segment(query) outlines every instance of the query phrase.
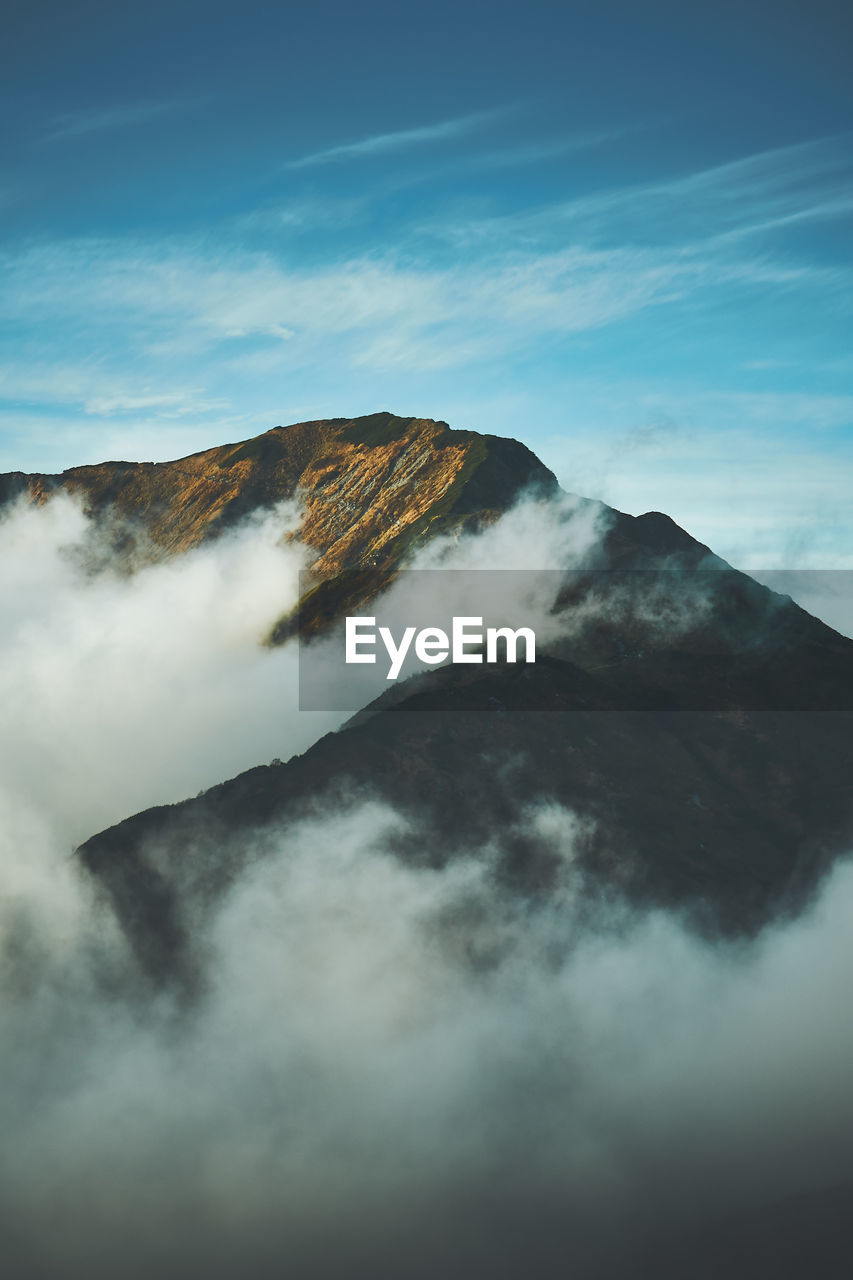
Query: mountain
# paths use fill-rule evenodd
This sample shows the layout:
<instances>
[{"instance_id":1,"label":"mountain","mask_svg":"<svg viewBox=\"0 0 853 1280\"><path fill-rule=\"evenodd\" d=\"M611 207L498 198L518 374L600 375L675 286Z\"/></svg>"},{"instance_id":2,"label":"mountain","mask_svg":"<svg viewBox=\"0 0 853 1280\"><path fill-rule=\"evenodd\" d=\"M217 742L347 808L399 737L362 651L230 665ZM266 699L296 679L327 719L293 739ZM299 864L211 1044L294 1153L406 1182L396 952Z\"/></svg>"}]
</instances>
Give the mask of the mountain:
<instances>
[{"instance_id":1,"label":"mountain","mask_svg":"<svg viewBox=\"0 0 853 1280\"><path fill-rule=\"evenodd\" d=\"M420 678L417 690L386 707L381 700L289 763L259 766L193 800L143 812L88 840L79 855L108 891L146 964L161 977L178 970L191 949L193 924L263 845L263 832L363 797L384 800L410 820L412 834L398 841L398 855L436 866L491 844L500 848L499 873L523 893L546 893L556 868L547 838L543 840L529 814L539 805L561 804L590 822L582 843L582 865L594 884L624 893L633 901L688 910L700 928L734 935L753 933L773 918L800 910L834 856L848 848L853 832L849 778L853 660L848 658L846 710L743 709L732 685L733 705L704 711L659 709L660 663L653 683L638 685L632 707L616 682L556 659L475 677L450 669ZM802 669L792 654L787 680L794 680ZM739 678L748 692L749 670Z\"/></svg>"},{"instance_id":2,"label":"mountain","mask_svg":"<svg viewBox=\"0 0 853 1280\"><path fill-rule=\"evenodd\" d=\"M145 968L159 980L193 971L193 938L206 912L268 838L279 838L296 819L363 798L381 799L409 819L409 833L397 841L398 856L434 865L488 846L507 885L522 896L547 894L556 874L554 850L535 820L536 808L559 804L582 819L577 859L589 891L685 910L707 932L742 936L802 907L826 868L853 838L849 764L853 711L853 644L790 602L735 571L660 512L634 518L602 507L604 534L589 562L567 570L553 609L557 617L603 596L610 604L581 632L556 637L533 667L440 668L397 686L298 758L250 770L193 800L140 813L85 842L79 856L108 894ZM333 622L343 606L381 591L411 549L440 531L485 525L531 488L542 500L560 501L554 478L522 444L450 429L443 423L380 415L276 429L256 440L157 467L108 463L85 493L94 510L134 511L134 492L152 535L172 551L207 536L252 508L301 492L306 510L301 534L316 553L317 585L307 608L279 626L279 640L298 628L306 636ZM667 627L643 608L655 592L678 606L699 582L704 607L685 625ZM111 490L104 479L109 467L124 467Z\"/></svg>"},{"instance_id":3,"label":"mountain","mask_svg":"<svg viewBox=\"0 0 853 1280\"><path fill-rule=\"evenodd\" d=\"M274 428L251 440L209 449L175 461L160 463L111 462L71 468L57 475L13 473L0 476L0 506L22 497L41 504L62 490L79 498L106 538L116 559L131 554L149 559L179 553L220 535L251 513L297 497L303 505L300 539L315 552L313 567L325 581L344 569L367 568L388 574L410 550L436 534L497 517L525 490L547 495L557 490L556 478L521 442L449 428L446 423L379 412L362 418L312 421ZM285 624L272 638L283 640L292 630ZM321 607L330 599L326 586L318 602Z\"/></svg>"},{"instance_id":4,"label":"mountain","mask_svg":"<svg viewBox=\"0 0 853 1280\"><path fill-rule=\"evenodd\" d=\"M223 534L250 514L296 498L301 508L299 538L311 551L316 584L297 621L302 632L315 631L355 603L381 589L411 553L437 535L484 526L506 512L523 493L547 499L560 492L555 476L518 440L452 429L444 422L380 412L359 418L316 420L274 428L248 441L219 446L173 461L159 463L116 461L71 468L58 474L0 474L0 507L19 499L41 504L62 491L79 498L114 563L132 564L179 554ZM636 518L590 502L608 513L605 568L650 568L673 554L692 568L709 561L710 552L662 513L650 512ZM272 641L285 640L296 628L297 618L287 617L273 632Z\"/></svg>"},{"instance_id":5,"label":"mountain","mask_svg":"<svg viewBox=\"0 0 853 1280\"><path fill-rule=\"evenodd\" d=\"M13 473L0 476L0 505L22 495L41 503L60 490L80 496L88 513L97 519L108 514L131 534L136 526L160 553L177 553L218 535L253 511L302 494L305 504L301 538L318 552L317 569L325 574L346 566L376 564L399 557L402 547L455 522L505 510L525 486L549 492L556 488L556 479L525 446L514 440L450 429L446 423L377 413L362 418L313 421L274 428L251 440L212 448L169 463L112 462L71 468L57 475Z\"/></svg>"}]
</instances>

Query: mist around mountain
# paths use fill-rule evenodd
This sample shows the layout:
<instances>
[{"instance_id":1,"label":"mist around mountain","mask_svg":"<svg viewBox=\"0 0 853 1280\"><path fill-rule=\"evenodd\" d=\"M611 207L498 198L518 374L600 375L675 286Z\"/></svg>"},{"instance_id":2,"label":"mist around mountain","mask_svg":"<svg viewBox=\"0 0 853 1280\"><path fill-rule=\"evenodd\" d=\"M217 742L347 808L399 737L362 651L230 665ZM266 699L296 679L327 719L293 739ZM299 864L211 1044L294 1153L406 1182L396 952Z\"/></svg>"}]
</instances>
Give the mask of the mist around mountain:
<instances>
[{"instance_id":1,"label":"mist around mountain","mask_svg":"<svg viewBox=\"0 0 853 1280\"><path fill-rule=\"evenodd\" d=\"M833 1275L847 1250L853 1165L852 1038L848 1016L853 642L728 566L659 512L635 518L566 493L522 444L380 413L367 419L301 424L168 464L111 463L50 477L4 476L0 537L3 841L0 1218L13 1275L398 1276L604 1276ZM533 616L544 644L535 667L433 669L351 710L299 711L301 656L335 684L341 613L366 602L397 620L438 607L450 584L503 572L502 601Z\"/></svg>"}]
</instances>

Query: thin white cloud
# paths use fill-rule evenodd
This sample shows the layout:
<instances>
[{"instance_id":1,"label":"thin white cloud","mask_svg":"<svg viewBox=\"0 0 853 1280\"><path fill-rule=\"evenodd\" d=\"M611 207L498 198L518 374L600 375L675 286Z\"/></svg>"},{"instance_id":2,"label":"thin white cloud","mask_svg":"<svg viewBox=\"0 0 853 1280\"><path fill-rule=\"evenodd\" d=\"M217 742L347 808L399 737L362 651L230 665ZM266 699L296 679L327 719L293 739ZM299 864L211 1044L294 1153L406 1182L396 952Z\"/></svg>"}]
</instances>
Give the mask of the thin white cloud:
<instances>
[{"instance_id":1,"label":"thin white cloud","mask_svg":"<svg viewBox=\"0 0 853 1280\"><path fill-rule=\"evenodd\" d=\"M499 108L473 113L424 126L374 135L350 143L333 146L290 161L286 167L292 169L311 167L342 161L369 157L408 149L465 135L488 126L507 114L508 108Z\"/></svg>"},{"instance_id":2,"label":"thin white cloud","mask_svg":"<svg viewBox=\"0 0 853 1280\"><path fill-rule=\"evenodd\" d=\"M182 417L224 407L223 402L204 398L201 388L189 388L181 391L158 393L151 390L137 394L118 392L92 396L84 402L84 411L89 415L106 416L136 412L143 410L156 410L161 417Z\"/></svg>"},{"instance_id":3,"label":"thin white cloud","mask_svg":"<svg viewBox=\"0 0 853 1280\"><path fill-rule=\"evenodd\" d=\"M531 138L521 142L490 150L479 148L429 166L422 165L385 176L381 190L383 196L415 185L436 184L456 178L462 173L485 172L553 162L591 148L604 146L646 126L644 121L630 125L542 138Z\"/></svg>"},{"instance_id":4,"label":"thin white cloud","mask_svg":"<svg viewBox=\"0 0 853 1280\"><path fill-rule=\"evenodd\" d=\"M729 220L743 228L755 223L755 230L761 230L771 221L802 220L809 216L830 216L835 205L840 213L847 204L843 197L853 195L853 176L849 148L849 137L820 138L768 150L658 183L623 189L590 198L590 208L615 207L642 199L654 202L666 200L703 205L711 216L719 220Z\"/></svg>"},{"instance_id":5,"label":"thin white cloud","mask_svg":"<svg viewBox=\"0 0 853 1280\"><path fill-rule=\"evenodd\" d=\"M481 154L471 159L470 163L478 169L511 167L539 163L591 148L604 145L621 137L632 130L626 128L613 128L554 138L542 141L531 141Z\"/></svg>"},{"instance_id":6,"label":"thin white cloud","mask_svg":"<svg viewBox=\"0 0 853 1280\"><path fill-rule=\"evenodd\" d=\"M842 430L828 440L824 429L853 420L853 399L781 392L757 397L733 392L706 393L699 387L655 395L625 383L608 398L604 389L577 388L572 410L585 427L554 437L538 452L566 487L636 515L652 509L664 511L723 558L742 569L850 569L849 482L853 453ZM645 420L650 425L636 428L627 439L621 423ZM612 417L596 417L596 403L605 403ZM815 606L812 610L838 626L837 612L830 617ZM790 591L808 609L809 602Z\"/></svg>"},{"instance_id":7,"label":"thin white cloud","mask_svg":"<svg viewBox=\"0 0 853 1280\"><path fill-rule=\"evenodd\" d=\"M236 226L241 230L272 232L280 231L294 233L325 231L339 232L366 220L370 211L370 202L366 197L356 198L340 198L331 196L292 199L279 203L275 203L241 216L236 221Z\"/></svg>"},{"instance_id":8,"label":"thin white cloud","mask_svg":"<svg viewBox=\"0 0 853 1280\"><path fill-rule=\"evenodd\" d=\"M129 246L116 241L80 241L24 254L11 264L4 311L36 327L71 312L111 342L114 327L134 333L134 359L155 348L161 356L192 340L197 354L223 342L285 341L293 366L328 356L330 341L346 342L349 349L335 354L352 367L445 367L497 355L547 334L579 333L622 320L649 307L682 301L710 287L790 286L800 279L796 269L706 255L700 246L689 252L634 247L593 250L574 247L554 252L517 252L506 246L487 260L440 266L428 260L362 257L332 266L292 269L268 254L210 250L189 246Z\"/></svg>"},{"instance_id":9,"label":"thin white cloud","mask_svg":"<svg viewBox=\"0 0 853 1280\"><path fill-rule=\"evenodd\" d=\"M102 351L115 350L122 333L133 334L132 358L142 375L118 390L131 396L172 394L173 386L162 386L167 360L178 386L208 381L201 369L186 370L186 360L270 361L284 372L332 361L341 368L433 370L502 357L546 336L588 332L662 305L697 306L714 293L804 289L837 298L847 274L839 267L795 261L764 248L757 257L732 230L737 217L741 227L796 198L801 212L815 202L815 185L847 176L834 139L771 151L661 184L598 194L509 218L468 222L455 239L453 225L435 228L456 250L449 261L424 240L422 226L404 238L405 254L395 252L294 268L274 254L178 242L133 243L95 238L38 246L8 257L7 299L0 309L18 328L28 325L42 343L47 326L69 313ZM486 112L422 129L383 135L316 155L368 154L472 127L499 113ZM112 363L108 356L96 387L87 387L83 401L112 402L113 390L102 383ZM631 221L635 213L639 223L674 229L669 241L642 240ZM595 242L605 227L611 244ZM135 398L129 408L145 407Z\"/></svg>"},{"instance_id":10,"label":"thin white cloud","mask_svg":"<svg viewBox=\"0 0 853 1280\"><path fill-rule=\"evenodd\" d=\"M23 405L79 405L86 414L98 416L122 415L143 410L154 410L160 417L175 418L210 412L223 407L222 402L207 395L203 388L183 385L171 386L162 376L155 384L131 375L117 376L97 361L64 364L43 359L0 366L0 400Z\"/></svg>"},{"instance_id":11,"label":"thin white cloud","mask_svg":"<svg viewBox=\"0 0 853 1280\"><path fill-rule=\"evenodd\" d=\"M584 243L665 243L670 247L715 239L718 243L793 225L842 217L853 207L853 168L848 135L815 139L754 154L723 164L650 182L598 190L567 200L508 215L459 221L435 220L423 229L462 248L518 236L542 242L569 236Z\"/></svg>"},{"instance_id":12,"label":"thin white cloud","mask_svg":"<svg viewBox=\"0 0 853 1280\"><path fill-rule=\"evenodd\" d=\"M458 218L459 238L431 239L423 226L401 228L384 253L346 252L308 263L282 251L248 251L243 235L202 241L98 239L32 242L0 257L5 276L0 322L10 336L0 368L1 430L7 437L5 468L49 469L108 456L161 456L252 435L278 422L372 411L377 402L445 418L453 424L514 435L524 430L536 448L547 430L573 431L564 469L548 456L568 487L630 510L660 507L731 560L753 550L765 568L774 558L792 528L819 528L812 561L831 564L850 542L843 490L846 460L834 455L853 419L846 369L819 340L844 325L849 297L849 268L740 233L769 212L816 209L848 177L837 139L774 151L657 184L596 194L510 218L466 219L457 205L438 232ZM713 339L731 322L741 337L733 359L764 367L732 377L727 344L711 380L673 362L666 383L630 384L637 364L632 345L641 325L668 340L674 326L706 323ZM586 431L608 438L664 414L706 434L701 457L687 438L631 456L628 468L584 445ZM603 344L617 339L612 378L587 394L574 370L586 346L597 361ZM792 344L774 328L777 300L781 316L795 317L806 346L798 345L798 385L771 375ZM546 364L534 393L526 360L558 349L566 354L566 381ZM783 464L798 439L809 457ZM307 222L323 210L305 205L292 215ZM750 439L731 437L737 423Z\"/></svg>"},{"instance_id":13,"label":"thin white cloud","mask_svg":"<svg viewBox=\"0 0 853 1280\"><path fill-rule=\"evenodd\" d=\"M82 137L91 134L117 130L146 123L177 110L177 102L165 100L122 104L100 109L79 110L62 114L53 120L43 139L48 142Z\"/></svg>"}]
</instances>

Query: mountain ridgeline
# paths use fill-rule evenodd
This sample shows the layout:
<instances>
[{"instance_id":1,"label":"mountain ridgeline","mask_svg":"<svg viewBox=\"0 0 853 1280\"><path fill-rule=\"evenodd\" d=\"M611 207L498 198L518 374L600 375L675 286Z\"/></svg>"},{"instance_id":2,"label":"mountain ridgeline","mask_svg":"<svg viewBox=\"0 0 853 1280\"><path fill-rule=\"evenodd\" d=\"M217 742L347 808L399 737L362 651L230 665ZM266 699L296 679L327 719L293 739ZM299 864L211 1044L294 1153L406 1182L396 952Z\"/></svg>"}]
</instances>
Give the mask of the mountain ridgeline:
<instances>
[{"instance_id":1,"label":"mountain ridgeline","mask_svg":"<svg viewBox=\"0 0 853 1280\"><path fill-rule=\"evenodd\" d=\"M443 667L404 683L290 761L255 768L184 803L145 811L86 841L78 855L110 899L144 970L158 982L192 976L198 924L267 840L286 841L293 822L364 796L386 801L409 821L394 850L399 857L432 866L489 847L497 875L521 897L547 895L557 873L554 850L530 815L539 807L558 804L582 820L575 854L589 890L679 909L709 933L752 934L772 919L801 910L827 867L853 844L849 765L853 725L853 642L728 566L660 512L633 518L599 505L602 537L586 576L569 565L555 613L601 594L602 573L633 601L648 594L648 575L659 573L671 597L684 589L685 572L709 574L703 613L687 626L649 625L641 609L610 610L594 619L582 634L547 645L534 667ZM60 490L77 494L117 547L142 546L153 557L178 554L225 531L251 512L297 497L316 581L308 606L282 619L271 639L314 633L383 589L417 549L439 534L486 528L525 494L544 502L562 500L555 478L520 442L449 428L445 423L383 414L303 423L164 464L107 463L50 476L0 476L0 500L45 501Z\"/></svg>"},{"instance_id":2,"label":"mountain ridgeline","mask_svg":"<svg viewBox=\"0 0 853 1280\"><path fill-rule=\"evenodd\" d=\"M158 463L112 462L71 468L57 475L13 473L0 476L0 505L22 495L41 503L60 490L80 496L87 512L96 519L109 513L130 537L135 530L148 538L155 553L181 552L232 527L248 514L299 494L304 500L303 540L317 551L319 573L378 564L399 558L404 547L445 527L505 510L525 487L547 494L557 489L555 478L525 446L514 440L450 429L446 423L380 413L361 418L314 421L273 428L257 438L240 443L215 447L172 462Z\"/></svg>"},{"instance_id":3,"label":"mountain ridgeline","mask_svg":"<svg viewBox=\"0 0 853 1280\"><path fill-rule=\"evenodd\" d=\"M364 601L366 592L386 583L407 555L435 535L470 528L497 518L524 492L546 497L557 491L557 480L526 446L515 440L451 429L446 423L379 412L362 418L313 421L273 428L255 439L209 449L169 463L112 462L71 468L57 475L11 473L0 477L0 507L17 498L42 503L60 491L78 497L116 562L139 562L179 553L222 534L252 513L297 498L303 508L299 538L313 551L312 566L318 578L310 613L303 607L302 630L313 630ZM296 620L285 616L269 638L275 644L292 635ZM352 572L371 570L372 578L362 580Z\"/></svg>"}]
</instances>

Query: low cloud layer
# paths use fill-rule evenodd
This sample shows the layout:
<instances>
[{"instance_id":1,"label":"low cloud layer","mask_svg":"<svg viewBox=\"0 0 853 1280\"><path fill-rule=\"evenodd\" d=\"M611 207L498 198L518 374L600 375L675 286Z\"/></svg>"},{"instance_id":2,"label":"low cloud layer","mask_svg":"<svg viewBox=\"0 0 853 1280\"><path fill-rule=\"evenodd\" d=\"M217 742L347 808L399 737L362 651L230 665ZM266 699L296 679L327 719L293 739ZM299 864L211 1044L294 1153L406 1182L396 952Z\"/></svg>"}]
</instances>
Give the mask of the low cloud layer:
<instances>
[{"instance_id":1,"label":"low cloud layer","mask_svg":"<svg viewBox=\"0 0 853 1280\"><path fill-rule=\"evenodd\" d=\"M98 829L148 805L179 800L255 764L302 749L334 723L329 718L295 717L296 659L292 649L267 649L261 642L281 613L295 602L303 553L281 538L298 523L295 508L283 507L255 518L213 544L129 573L112 572L103 542L73 500L59 495L43 508L20 506L0 520L0 693L5 711L0 757L4 787L62 822L70 848Z\"/></svg>"},{"instance_id":2,"label":"low cloud layer","mask_svg":"<svg viewBox=\"0 0 853 1280\"><path fill-rule=\"evenodd\" d=\"M144 990L108 909L68 851L81 837L144 804L167 801L311 740L324 719L295 715L293 653L257 646L295 584L300 552L279 542L293 514L279 510L210 546L128 576L86 570L86 524L73 504L58 500L41 509L17 509L0 524L0 580L4 603L0 967L0 1224L13 1276L179 1275L435 1276L760 1274L710 1249L739 1215L751 1224L788 1198L822 1194L853 1179L853 1033L847 1016L853 869L841 863L802 919L778 925L750 944L709 944L671 913L639 911L584 889L578 858L587 830L570 811L540 804L523 817L557 856L560 872L547 894L519 895L497 871L509 830L440 869L402 816L364 795L287 828L243 834L254 858L194 939L204 978L195 1000ZM524 508L461 556L493 555L510 527L518 548L525 523L546 548L535 514ZM572 532L576 551L595 537L595 522Z\"/></svg>"},{"instance_id":3,"label":"low cloud layer","mask_svg":"<svg viewBox=\"0 0 853 1280\"><path fill-rule=\"evenodd\" d=\"M440 627L450 633L454 616L481 616L484 626L534 628L539 647L568 634L577 634L599 611L592 600L584 609L557 617L553 610L565 571L591 565L610 524L610 514L601 504L563 495L547 501L525 496L495 522L475 532L434 537L413 556L405 571L358 612L376 618L378 626L387 626L398 644L406 628ZM345 708L353 712L387 691L389 662L380 644L375 665L345 665L343 624L302 649L300 672L300 705L305 708ZM410 646L401 670L401 679L428 669Z\"/></svg>"},{"instance_id":4,"label":"low cloud layer","mask_svg":"<svg viewBox=\"0 0 853 1280\"><path fill-rule=\"evenodd\" d=\"M658 1258L658 1275L687 1240L736 1214L755 1215L784 1197L823 1190L851 1177L853 1035L846 1019L853 870L840 866L811 913L744 948L712 947L663 913L635 914L615 901L592 908L580 896L574 851L581 828L569 813L545 807L527 815L563 857L563 876L546 900L519 900L492 874L496 849L480 848L441 871L401 863L395 853L405 823L388 809L365 801L259 840L265 857L238 883L197 945L206 957L206 990L190 1009L134 993L120 944L71 868L62 887L64 904L79 903L72 929L57 933L56 884L30 883L26 981L5 985L2 1042L4 1158L0 1186L3 1226L23 1274L191 1274L382 1274L549 1274L557 1255L579 1275L632 1273L629 1256Z\"/></svg>"}]
</instances>

